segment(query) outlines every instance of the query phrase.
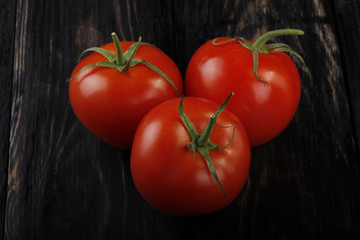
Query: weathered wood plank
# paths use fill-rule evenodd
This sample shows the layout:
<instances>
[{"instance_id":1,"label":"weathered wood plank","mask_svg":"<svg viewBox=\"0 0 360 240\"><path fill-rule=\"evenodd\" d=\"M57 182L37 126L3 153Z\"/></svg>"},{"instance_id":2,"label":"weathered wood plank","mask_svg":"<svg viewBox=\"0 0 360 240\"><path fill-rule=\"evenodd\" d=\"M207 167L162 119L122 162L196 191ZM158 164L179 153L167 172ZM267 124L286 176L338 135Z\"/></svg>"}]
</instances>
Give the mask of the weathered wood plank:
<instances>
[{"instance_id":1,"label":"weathered wood plank","mask_svg":"<svg viewBox=\"0 0 360 240\"><path fill-rule=\"evenodd\" d=\"M10 121L11 107L11 88L13 72L13 67L14 33L15 25L16 1L0 1L0 19L1 17L0 26L0 68L0 112L0 240L4 235L4 218L7 190L7 176L8 170L9 148Z\"/></svg>"},{"instance_id":2,"label":"weathered wood plank","mask_svg":"<svg viewBox=\"0 0 360 240\"><path fill-rule=\"evenodd\" d=\"M343 69L341 63L347 62L340 51L349 49L349 43L337 35L341 27L335 20L336 4L326 0L297 0L284 2L272 0L180 1L92 1L88 0L72 1L19 0L16 4L16 16L15 43L6 39L9 49L0 49L1 62L6 52L14 50L14 65L5 87L4 102L12 106L11 116L7 109L0 108L8 119L1 117L1 127L9 125L10 129L0 144L1 153L9 162L1 162L0 170L5 173L9 164L5 220L5 239L235 239L327 239L332 236L341 239L355 239L359 234L359 191L359 154L356 149L356 139L351 126L357 126L355 122L357 105L352 104L353 96L348 98L348 81L352 68ZM129 167L130 151L118 150L103 143L82 126L72 112L68 99L66 79L70 74L80 53L87 47L100 45L111 40L110 33L115 30L121 39L136 40L140 34L145 41L155 44L176 61L184 77L187 64L197 47L210 38L221 36L242 36L252 40L266 31L286 27L305 29L306 36L277 38L303 54L309 70L298 64L303 85L301 102L294 119L285 132L268 144L252 149L252 164L247 185L234 203L224 210L201 217L179 218L160 213L143 200L133 185ZM11 17L12 11L3 10Z\"/></svg>"},{"instance_id":3,"label":"weathered wood plank","mask_svg":"<svg viewBox=\"0 0 360 240\"><path fill-rule=\"evenodd\" d=\"M335 17L340 50L342 67L346 83L347 90L352 118L352 125L356 134L356 139L358 151L360 151L360 81L358 80L360 75L360 58L359 60L360 52L360 47L357 43L360 38L360 0L354 0L352 1L334 1Z\"/></svg>"}]
</instances>

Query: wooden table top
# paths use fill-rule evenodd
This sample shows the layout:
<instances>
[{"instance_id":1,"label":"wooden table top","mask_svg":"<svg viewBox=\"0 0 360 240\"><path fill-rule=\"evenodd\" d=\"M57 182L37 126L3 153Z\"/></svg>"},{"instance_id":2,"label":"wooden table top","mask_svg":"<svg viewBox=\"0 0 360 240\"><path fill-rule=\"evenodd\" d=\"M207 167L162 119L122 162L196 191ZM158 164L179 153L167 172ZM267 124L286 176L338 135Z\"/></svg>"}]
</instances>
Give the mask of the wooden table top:
<instances>
[{"instance_id":1,"label":"wooden table top","mask_svg":"<svg viewBox=\"0 0 360 240\"><path fill-rule=\"evenodd\" d=\"M269 1L253 0L177 0L160 1L138 0L68 1L26 0L10 1L0 0L0 176L0 239L237 239L359 239L360 233L360 59L360 0L315 0ZM303 56L308 70L296 60L302 83L301 101L294 118L285 131L269 143L251 149L252 155L249 177L243 190L233 203L218 212L196 217L176 217L159 212L146 202L137 191L132 181L129 162L131 151L118 149L101 141L81 124L72 111L69 100L67 79L75 66L80 53L88 47L98 46L111 41L111 32L117 32L121 40L137 40L139 35L147 42L155 44L173 59L184 76L188 62L197 48L211 38L223 36L240 36L253 40L267 31L281 28L295 28L304 30L305 36L286 36L277 38L290 45Z\"/></svg>"}]
</instances>

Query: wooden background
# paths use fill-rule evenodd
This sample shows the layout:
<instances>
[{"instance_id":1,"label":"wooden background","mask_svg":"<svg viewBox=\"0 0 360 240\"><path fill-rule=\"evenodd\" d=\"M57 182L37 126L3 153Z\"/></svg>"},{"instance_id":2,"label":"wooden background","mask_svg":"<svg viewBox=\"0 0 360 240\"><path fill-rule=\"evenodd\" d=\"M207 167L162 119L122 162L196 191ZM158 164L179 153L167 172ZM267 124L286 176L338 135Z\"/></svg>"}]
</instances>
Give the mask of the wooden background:
<instances>
[{"instance_id":1,"label":"wooden background","mask_svg":"<svg viewBox=\"0 0 360 240\"><path fill-rule=\"evenodd\" d=\"M294 0L288 1L266 0L173 0L161 1L139 0L73 0L69 1L29 0L0 0L0 228L0 238L9 239L318 239L359 239L360 233L360 95L360 0ZM287 130L270 143L252 149L252 162L247 184L235 202L219 212L198 217L173 217L157 211L145 202L134 187L129 168L130 151L116 149L100 141L79 122L71 110L68 97L68 85L65 79L69 77L80 53L87 47L98 46L111 41L110 33L115 30L122 40L137 40L140 34L144 40L159 47L175 61L184 76L187 64L195 50L208 39L221 36L241 36L252 40L267 31L280 28L297 28L305 31L305 36L288 36L275 39L289 44L304 57L309 69L305 69L296 60L302 80L302 95L298 110Z\"/></svg>"}]
</instances>

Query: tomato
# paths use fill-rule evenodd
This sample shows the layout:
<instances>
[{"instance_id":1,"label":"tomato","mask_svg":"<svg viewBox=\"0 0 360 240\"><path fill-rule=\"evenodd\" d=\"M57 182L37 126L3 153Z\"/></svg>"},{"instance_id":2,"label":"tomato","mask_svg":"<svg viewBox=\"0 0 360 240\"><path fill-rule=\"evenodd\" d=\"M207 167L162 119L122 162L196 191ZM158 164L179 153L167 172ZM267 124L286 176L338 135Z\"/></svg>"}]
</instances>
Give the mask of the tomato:
<instances>
[{"instance_id":1,"label":"tomato","mask_svg":"<svg viewBox=\"0 0 360 240\"><path fill-rule=\"evenodd\" d=\"M163 212L174 215L199 215L209 213L223 208L232 202L238 195L245 183L248 175L250 162L250 145L245 131L240 121L234 114L227 110L223 111L216 121L208 140L224 149L212 150L208 151L208 159L210 158L214 168L215 176L207 165L206 157L200 147L205 145L199 144L200 140L192 137L178 112L178 107L181 100L176 98L161 104L152 109L141 121L136 132L133 144L130 164L133 181L140 194L154 207ZM210 124L209 118L220 105L207 99L186 96L183 100L183 107L195 130L202 135ZM192 142L197 142L199 150L192 149Z\"/></svg>"},{"instance_id":2,"label":"tomato","mask_svg":"<svg viewBox=\"0 0 360 240\"><path fill-rule=\"evenodd\" d=\"M261 145L271 140L281 133L288 125L292 119L298 107L301 90L301 84L298 71L292 59L283 51L293 53L303 61L299 55L284 44L276 44L263 45L268 38L284 34L303 34L303 31L295 30L291 33L287 30L276 30L261 39L261 43L224 37L208 41L195 52L188 65L185 80L185 91L186 95L206 98L220 102L228 92L232 91L235 93L233 101L229 103L228 109L237 115L244 125L250 140L251 146ZM261 46L254 47L255 43Z\"/></svg>"},{"instance_id":3,"label":"tomato","mask_svg":"<svg viewBox=\"0 0 360 240\"><path fill-rule=\"evenodd\" d=\"M72 75L69 85L69 96L72 108L79 120L92 132L98 137L107 143L117 147L130 149L137 126L144 115L153 107L165 101L182 95L183 87L182 79L179 71L176 65L167 55L157 48L149 44L136 44L135 42L125 41L119 42L115 41L111 43L106 44L100 48L109 51L104 53L98 48L88 49L97 51L82 60L74 69ZM117 63L117 57L121 55L125 60L129 62L129 68L122 72L119 69L121 65L112 66ZM168 81L164 79L164 75L172 80L177 89L174 88ZM137 51L133 49L128 51L130 46L138 47ZM114 64L109 61L106 57L113 59ZM116 44L121 45L121 49L117 49ZM160 71L161 75L154 70Z\"/></svg>"}]
</instances>

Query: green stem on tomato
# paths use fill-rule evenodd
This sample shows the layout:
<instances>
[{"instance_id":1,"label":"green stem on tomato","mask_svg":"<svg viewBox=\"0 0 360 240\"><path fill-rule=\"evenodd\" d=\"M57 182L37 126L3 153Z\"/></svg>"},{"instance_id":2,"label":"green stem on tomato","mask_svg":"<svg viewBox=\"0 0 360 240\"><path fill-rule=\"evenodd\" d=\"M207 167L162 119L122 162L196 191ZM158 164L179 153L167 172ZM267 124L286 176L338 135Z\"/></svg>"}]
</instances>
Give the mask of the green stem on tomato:
<instances>
[{"instance_id":1,"label":"green stem on tomato","mask_svg":"<svg viewBox=\"0 0 360 240\"><path fill-rule=\"evenodd\" d=\"M281 51L286 52L295 56L299 58L306 68L305 62L302 57L298 53L293 50L287 45L282 43L278 43L266 45L265 43L271 38L278 36L287 35L302 35L305 33L301 30L295 29L279 29L277 30L269 31L258 38L255 42L251 44L250 42L243 38L233 38L229 40L225 41L221 43L216 43L214 38L213 43L215 45L220 45L228 43L230 41L235 40L244 47L252 51L253 60L254 66L254 73L255 77L261 81L268 86L269 86L268 82L260 77L257 72L259 61L259 53L265 53L267 54Z\"/></svg>"},{"instance_id":2,"label":"green stem on tomato","mask_svg":"<svg viewBox=\"0 0 360 240\"><path fill-rule=\"evenodd\" d=\"M209 153L210 150L223 150L230 145L233 139L236 126L235 124L230 127L234 127L233 135L230 141L226 146L222 148L217 145L209 140L213 129L216 123L216 121L219 116L225 109L231 97L235 93L231 92L226 99L210 117L208 123L200 134L197 131L195 127L185 112L183 106L183 97L181 98L179 103L178 110L180 117L190 137L191 141L187 143L187 147L189 151L193 152L195 158L195 152L198 151L204 158L207 164L209 170L212 175L219 186L225 198L227 197L224 189L217 174Z\"/></svg>"},{"instance_id":3,"label":"green stem on tomato","mask_svg":"<svg viewBox=\"0 0 360 240\"><path fill-rule=\"evenodd\" d=\"M120 41L115 32L111 34L116 50L116 55L105 49L98 47L93 47L85 50L81 55L82 56L85 52L94 51L100 54L105 57L108 61L93 63L83 67L80 71L69 80L70 81L77 77L81 73L87 69L91 67L103 67L112 68L117 70L121 72L127 72L130 68L135 66L140 63L145 65L165 79L174 89L179 97L180 93L177 88L173 81L163 72L161 70L145 60L141 59L134 59L137 51L140 45L149 45L151 44L141 42L141 35L139 38L138 42L134 43L123 53L121 46Z\"/></svg>"},{"instance_id":4,"label":"green stem on tomato","mask_svg":"<svg viewBox=\"0 0 360 240\"><path fill-rule=\"evenodd\" d=\"M277 36L288 35L302 35L305 33L301 30L295 29L278 29L280 30L276 30L270 31L264 34L257 39L252 45L253 48L256 49L260 50L267 41L272 38Z\"/></svg>"},{"instance_id":5,"label":"green stem on tomato","mask_svg":"<svg viewBox=\"0 0 360 240\"><path fill-rule=\"evenodd\" d=\"M209 138L216 123L216 121L219 116L223 110L225 110L226 107L232 95L235 93L231 92L226 99L219 107L216 111L215 113L210 116L209 121L206 127L205 127L197 140L197 144L200 146L205 146L209 140Z\"/></svg>"},{"instance_id":6,"label":"green stem on tomato","mask_svg":"<svg viewBox=\"0 0 360 240\"><path fill-rule=\"evenodd\" d=\"M120 43L120 41L117 35L113 32L111 35L116 48L117 57L116 58L116 62L117 64L122 66L125 65L126 61L123 55L123 53Z\"/></svg>"},{"instance_id":7,"label":"green stem on tomato","mask_svg":"<svg viewBox=\"0 0 360 240\"><path fill-rule=\"evenodd\" d=\"M277 36L286 35L302 35L305 33L301 30L293 29L280 29L278 30L274 30L266 33L259 37L250 47L247 44L243 46L245 46L249 48L252 51L254 64L254 73L257 78L268 86L269 86L268 82L260 77L257 72L258 66L258 53L269 53L274 52L278 49L282 48L282 51L292 52L297 57L301 56L291 49L288 45L282 44L275 45L273 44L269 46L270 45L265 45L265 44L269 39ZM300 57L300 58L304 64L304 60Z\"/></svg>"}]
</instances>

